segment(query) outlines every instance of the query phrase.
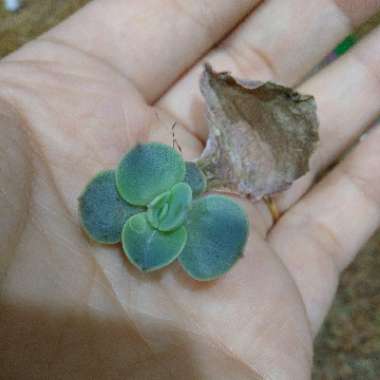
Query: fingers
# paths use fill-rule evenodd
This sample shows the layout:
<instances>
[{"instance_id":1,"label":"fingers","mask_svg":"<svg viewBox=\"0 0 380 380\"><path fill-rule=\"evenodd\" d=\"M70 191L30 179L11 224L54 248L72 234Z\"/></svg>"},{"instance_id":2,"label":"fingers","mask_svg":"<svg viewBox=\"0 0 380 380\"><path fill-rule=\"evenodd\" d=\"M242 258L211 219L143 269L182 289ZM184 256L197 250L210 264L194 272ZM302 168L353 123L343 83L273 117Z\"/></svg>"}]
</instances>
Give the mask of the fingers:
<instances>
[{"instance_id":1,"label":"fingers","mask_svg":"<svg viewBox=\"0 0 380 380\"><path fill-rule=\"evenodd\" d=\"M330 164L336 160L339 155L353 143L380 114L380 105L378 100L380 96L380 27L344 56L301 86L299 91L313 94L316 98L320 123L320 142L319 147L311 159L311 171L296 183L286 192L275 199L279 208L284 211L300 198L308 189L316 176Z\"/></svg>"},{"instance_id":2,"label":"fingers","mask_svg":"<svg viewBox=\"0 0 380 380\"><path fill-rule=\"evenodd\" d=\"M269 236L269 240L293 276L303 297L312 325L314 332L318 330L328 310L336 288L339 274L352 260L360 248L369 238L380 225L380 174L378 169L380 165L380 128L376 127L364 141L360 142L351 154L340 164L302 200L298 204L288 211Z\"/></svg>"},{"instance_id":3,"label":"fingers","mask_svg":"<svg viewBox=\"0 0 380 380\"><path fill-rule=\"evenodd\" d=\"M191 2L184 0L150 0L146 1L132 0L97 0L92 2L66 21L49 32L43 38L77 48L108 63L130 78L148 101L152 101L169 87L171 83L195 62L202 55L252 10L259 0L240 0L232 2L228 0L214 1Z\"/></svg>"},{"instance_id":4,"label":"fingers","mask_svg":"<svg viewBox=\"0 0 380 380\"><path fill-rule=\"evenodd\" d=\"M348 17L352 20L353 25L356 26L363 22L377 12L379 8L380 4L380 0L367 0L363 2L356 0L333 0L336 4L342 11Z\"/></svg>"},{"instance_id":5,"label":"fingers","mask_svg":"<svg viewBox=\"0 0 380 380\"><path fill-rule=\"evenodd\" d=\"M237 77L264 80L273 80L289 85L293 85L297 83L351 30L353 23L361 22L380 8L380 1L372 2L368 7L368 2L350 1L340 1L340 7L332 0L325 0L321 2L307 2L300 0L283 1L279 0L266 2L260 5L256 11L247 18L245 22L220 45L211 51L205 58L219 70L231 70ZM159 106L169 111L176 119L181 121L203 138L207 137L207 130L204 125L203 108L203 102L199 93L199 78L202 67L201 62L173 87L159 102Z\"/></svg>"}]
</instances>

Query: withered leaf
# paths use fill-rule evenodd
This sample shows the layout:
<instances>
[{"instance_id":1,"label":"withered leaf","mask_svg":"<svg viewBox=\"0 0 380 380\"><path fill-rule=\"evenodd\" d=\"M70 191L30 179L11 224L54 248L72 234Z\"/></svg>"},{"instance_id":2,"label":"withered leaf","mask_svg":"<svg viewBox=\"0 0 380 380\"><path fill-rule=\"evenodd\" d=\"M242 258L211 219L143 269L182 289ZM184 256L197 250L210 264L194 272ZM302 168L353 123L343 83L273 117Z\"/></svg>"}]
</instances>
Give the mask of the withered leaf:
<instances>
[{"instance_id":1,"label":"withered leaf","mask_svg":"<svg viewBox=\"0 0 380 380\"><path fill-rule=\"evenodd\" d=\"M316 111L316 104L313 96L302 95L289 88L270 82L244 81L233 78L228 72L216 73L207 63L200 82L201 91L206 101L209 135L206 147L197 163L204 173L208 182L208 189L225 189L240 193L257 201L264 196L285 190L297 179L309 170L309 161L318 141L318 121Z\"/></svg>"}]
</instances>

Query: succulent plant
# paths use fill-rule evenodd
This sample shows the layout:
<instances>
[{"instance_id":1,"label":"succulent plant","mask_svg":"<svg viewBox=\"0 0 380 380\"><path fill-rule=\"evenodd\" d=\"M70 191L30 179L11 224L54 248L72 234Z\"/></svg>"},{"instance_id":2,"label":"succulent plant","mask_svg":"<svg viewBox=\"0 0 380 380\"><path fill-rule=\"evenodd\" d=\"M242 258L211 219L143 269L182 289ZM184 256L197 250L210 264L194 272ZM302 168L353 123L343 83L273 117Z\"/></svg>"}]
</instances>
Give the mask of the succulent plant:
<instances>
[{"instance_id":1,"label":"succulent plant","mask_svg":"<svg viewBox=\"0 0 380 380\"><path fill-rule=\"evenodd\" d=\"M231 199L225 196L205 193L206 181L203 174L195 163L184 161L182 157L175 149L160 143L138 144L125 155L116 169L102 172L95 176L86 187L79 199L79 209L81 221L85 231L93 240L105 244L115 244L121 242L124 251L131 263L144 272L154 271L164 267L177 259L185 271L194 279L204 281L215 279L227 272L242 255L249 231L247 217L241 207Z\"/></svg>"},{"instance_id":2,"label":"succulent plant","mask_svg":"<svg viewBox=\"0 0 380 380\"><path fill-rule=\"evenodd\" d=\"M249 230L247 218L243 210L229 197L204 193L221 189L237 193L253 202L284 190L309 170L309 160L319 141L319 124L314 97L274 83L237 79L227 72L216 73L210 65L206 64L200 80L200 89L206 101L209 136L203 152L196 162L185 162L175 149L159 143L139 144L124 156L116 170L99 173L88 185L80 198L80 215L84 228L92 239L107 244L122 242L123 249L132 264L141 270L147 272L162 268L177 259L185 271L195 279L205 281L215 279L227 272L243 253Z\"/></svg>"}]
</instances>

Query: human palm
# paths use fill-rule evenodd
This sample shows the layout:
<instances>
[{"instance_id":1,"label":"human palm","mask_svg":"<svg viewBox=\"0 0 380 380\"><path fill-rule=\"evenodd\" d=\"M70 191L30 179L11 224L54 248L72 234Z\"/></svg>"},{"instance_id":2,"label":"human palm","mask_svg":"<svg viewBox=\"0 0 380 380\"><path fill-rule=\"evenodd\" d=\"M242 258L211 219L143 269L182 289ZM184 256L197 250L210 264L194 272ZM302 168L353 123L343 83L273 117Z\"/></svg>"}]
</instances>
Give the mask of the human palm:
<instances>
[{"instance_id":1,"label":"human palm","mask_svg":"<svg viewBox=\"0 0 380 380\"><path fill-rule=\"evenodd\" d=\"M298 181L286 192L274 198L283 214L275 226L265 205L242 200L250 219L251 231L244 257L221 279L208 283L198 283L188 278L176 264L158 272L149 274L140 273L127 262L119 246L102 246L89 241L78 224L77 199L87 181L100 170L114 167L122 155L139 141L160 141L171 145L173 120L177 122L176 137L186 160L199 156L207 135L197 83L203 57L219 70L231 70L237 76L253 79L274 80L290 85L298 83L305 74L349 29L349 18L354 23L361 22L380 7L378 3L365 6L352 1L326 2L326 6L302 3L303 20L295 26L285 18L298 11L298 1L266 2L255 9L256 1L219 2L217 7L211 2L124 2L114 0L93 2L62 25L3 60L0 64L1 127L0 204L2 210L0 240L1 253L0 270L1 280L0 349L5 360L1 369L6 378L177 379L246 379L250 378L303 379L310 377L313 338L323 320L334 294L339 273L378 226L380 177L376 170L380 162L379 133L376 129L314 187L315 178L328 166L367 128L378 112L380 31L376 31L348 55L301 85L300 91L315 95L319 107L321 143L312 160L310 173ZM271 22L274 12L284 20L285 29ZM326 27L329 32L323 44L317 38ZM231 33L221 44L207 51L227 33ZM244 23L231 31L246 16Z\"/></svg>"}]
</instances>

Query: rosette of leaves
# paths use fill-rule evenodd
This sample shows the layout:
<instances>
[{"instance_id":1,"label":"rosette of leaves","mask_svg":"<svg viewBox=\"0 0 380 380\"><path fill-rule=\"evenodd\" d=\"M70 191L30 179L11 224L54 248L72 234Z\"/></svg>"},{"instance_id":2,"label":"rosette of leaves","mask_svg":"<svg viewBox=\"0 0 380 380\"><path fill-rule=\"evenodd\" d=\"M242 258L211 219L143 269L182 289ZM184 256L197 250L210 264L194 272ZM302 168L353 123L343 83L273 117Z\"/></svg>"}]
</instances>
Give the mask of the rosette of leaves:
<instances>
[{"instance_id":1,"label":"rosette of leaves","mask_svg":"<svg viewBox=\"0 0 380 380\"><path fill-rule=\"evenodd\" d=\"M167 145L156 143L138 145L125 155L115 171L104 171L95 176L85 189L79 200L79 208L82 225L90 237L95 241L106 244L122 243L123 250L131 263L144 272L149 272L163 268L177 259L182 267L192 278L205 281L215 279L228 271L243 253L248 234L248 223L246 215L239 205L226 196L207 194L203 194L206 188L205 177L194 163L184 161L179 153Z\"/></svg>"}]
</instances>

